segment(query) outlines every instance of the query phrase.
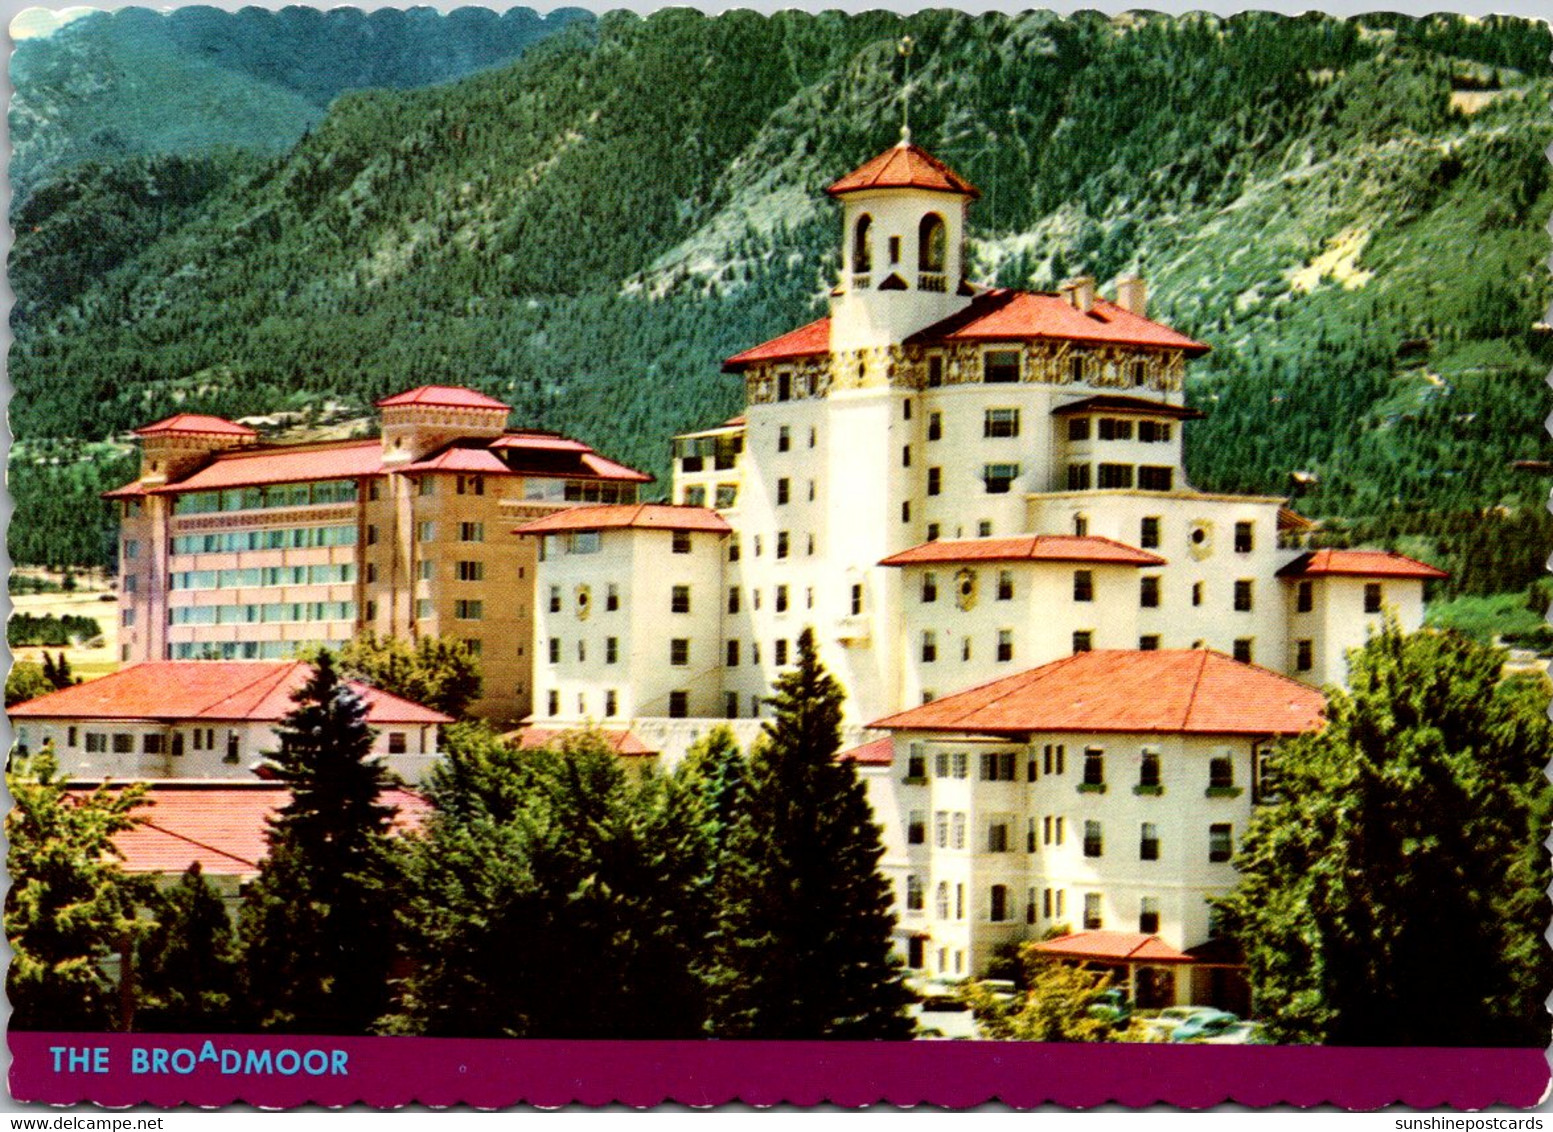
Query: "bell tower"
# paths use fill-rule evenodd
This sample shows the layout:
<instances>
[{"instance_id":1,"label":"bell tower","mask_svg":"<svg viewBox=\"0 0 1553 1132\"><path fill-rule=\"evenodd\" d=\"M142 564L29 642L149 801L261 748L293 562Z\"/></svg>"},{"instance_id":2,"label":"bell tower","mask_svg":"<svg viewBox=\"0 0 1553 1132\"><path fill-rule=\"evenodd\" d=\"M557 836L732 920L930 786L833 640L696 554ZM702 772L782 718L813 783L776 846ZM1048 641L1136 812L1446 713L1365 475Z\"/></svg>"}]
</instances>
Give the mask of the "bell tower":
<instances>
[{"instance_id":1,"label":"bell tower","mask_svg":"<svg viewBox=\"0 0 1553 1132\"><path fill-rule=\"evenodd\" d=\"M903 127L901 141L828 187L827 193L842 202L842 273L831 304L831 349L838 352L896 345L911 334L965 308L972 292L964 278L963 243L967 210L980 191L946 165L910 141L909 129Z\"/></svg>"}]
</instances>

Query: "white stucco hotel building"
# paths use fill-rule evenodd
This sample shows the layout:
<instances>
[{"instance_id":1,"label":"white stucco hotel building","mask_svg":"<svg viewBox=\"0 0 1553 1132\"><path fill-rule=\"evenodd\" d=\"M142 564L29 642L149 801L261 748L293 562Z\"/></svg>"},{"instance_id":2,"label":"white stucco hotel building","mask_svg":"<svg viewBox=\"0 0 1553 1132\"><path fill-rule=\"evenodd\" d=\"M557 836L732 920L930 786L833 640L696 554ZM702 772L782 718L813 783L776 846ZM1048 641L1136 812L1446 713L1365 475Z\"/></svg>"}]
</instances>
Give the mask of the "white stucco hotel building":
<instances>
[{"instance_id":1,"label":"white stucco hotel building","mask_svg":"<svg viewBox=\"0 0 1553 1132\"><path fill-rule=\"evenodd\" d=\"M1166 968L1212 938L1205 897L1234 883L1228 858L1254 804L1258 754L1275 738L1317 725L1321 684L1345 680L1345 658L1390 610L1409 631L1422 624L1424 583L1442 572L1391 552L1306 548L1310 525L1277 497L1198 492L1183 470L1182 434L1201 413L1185 404L1185 367L1209 348L1149 318L1144 280L1123 276L1109 300L1085 277L1046 294L978 286L963 275L965 222L978 190L922 149L903 141L828 187L840 206L843 268L826 317L734 356L723 367L745 383L744 414L676 440L673 505L589 507L554 513L517 530L538 543L533 726L550 730L589 723L651 733L650 747L672 757L715 720L729 720L747 740L804 627L813 628L823 662L848 692L846 715L887 843L884 866L896 884L900 952L917 970L951 975L983 972L995 946L1065 923L1089 931L1094 954L1121 955L1142 940ZM1023 707L992 724L958 696L991 702L1011 693ZM1207 994L1197 977L1153 990L1157 998ZM1080 710L1103 691L1114 711Z\"/></svg>"}]
</instances>

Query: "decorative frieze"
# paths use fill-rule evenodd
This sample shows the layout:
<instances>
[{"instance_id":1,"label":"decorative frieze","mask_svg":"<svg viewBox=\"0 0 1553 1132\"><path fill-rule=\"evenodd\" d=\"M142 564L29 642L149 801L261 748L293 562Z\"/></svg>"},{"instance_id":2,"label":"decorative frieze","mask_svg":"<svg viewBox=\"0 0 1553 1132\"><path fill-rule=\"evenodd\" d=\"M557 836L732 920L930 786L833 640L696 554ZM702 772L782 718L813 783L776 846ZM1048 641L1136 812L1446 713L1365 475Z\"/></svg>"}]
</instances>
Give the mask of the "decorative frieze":
<instances>
[{"instance_id":1,"label":"decorative frieze","mask_svg":"<svg viewBox=\"0 0 1553 1132\"><path fill-rule=\"evenodd\" d=\"M305 524L339 523L355 520L357 510L351 505L326 505L294 509L266 510L249 514L223 512L201 517L177 518L172 521L171 528L174 534L196 533L204 531L220 531Z\"/></svg>"}]
</instances>

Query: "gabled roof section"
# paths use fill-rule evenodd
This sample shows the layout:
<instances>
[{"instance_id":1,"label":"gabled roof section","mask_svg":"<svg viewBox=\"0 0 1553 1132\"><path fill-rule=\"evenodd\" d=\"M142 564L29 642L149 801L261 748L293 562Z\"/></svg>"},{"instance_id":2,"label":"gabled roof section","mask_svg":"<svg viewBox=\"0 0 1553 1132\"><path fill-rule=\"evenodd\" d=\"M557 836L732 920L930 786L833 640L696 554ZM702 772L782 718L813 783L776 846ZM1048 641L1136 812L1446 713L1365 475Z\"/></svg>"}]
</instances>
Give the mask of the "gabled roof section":
<instances>
[{"instance_id":1,"label":"gabled roof section","mask_svg":"<svg viewBox=\"0 0 1553 1132\"><path fill-rule=\"evenodd\" d=\"M1082 311L1061 295L996 288L974 297L965 309L906 338L909 344L927 345L974 341L1045 339L1074 341L1088 344L1180 349L1190 357L1208 353L1209 347L1159 323L1137 315L1112 302L1097 298L1091 311Z\"/></svg>"},{"instance_id":2,"label":"gabled roof section","mask_svg":"<svg viewBox=\"0 0 1553 1132\"><path fill-rule=\"evenodd\" d=\"M702 507L660 504L614 504L571 508L560 510L516 528L513 533L530 537L568 531L634 528L638 529L700 531L724 535L731 531L730 525L716 511Z\"/></svg>"},{"instance_id":3,"label":"gabled roof section","mask_svg":"<svg viewBox=\"0 0 1553 1132\"><path fill-rule=\"evenodd\" d=\"M1450 576L1448 572L1395 552L1379 550L1345 549L1328 548L1304 554L1278 571L1278 577L1303 578L1326 576L1350 576L1375 578L1442 579Z\"/></svg>"},{"instance_id":4,"label":"gabled roof section","mask_svg":"<svg viewBox=\"0 0 1553 1132\"><path fill-rule=\"evenodd\" d=\"M134 435L144 438L165 435L202 435L252 438L258 436L254 429L214 416L188 413L180 413L134 430Z\"/></svg>"},{"instance_id":5,"label":"gabled roof section","mask_svg":"<svg viewBox=\"0 0 1553 1132\"><path fill-rule=\"evenodd\" d=\"M1159 556L1114 540L1097 536L1037 535L1023 537L964 540L936 540L919 545L881 560L880 565L903 566L932 563L952 563L986 561L1033 561L1074 562L1142 567L1166 565L1167 560Z\"/></svg>"},{"instance_id":6,"label":"gabled roof section","mask_svg":"<svg viewBox=\"0 0 1553 1132\"><path fill-rule=\"evenodd\" d=\"M495 453L486 448L451 447L430 458L406 465L401 469L405 472L440 472L501 475L514 473Z\"/></svg>"},{"instance_id":7,"label":"gabled roof section","mask_svg":"<svg viewBox=\"0 0 1553 1132\"><path fill-rule=\"evenodd\" d=\"M830 348L830 318L825 317L728 358L722 367L725 372L736 372L756 363L793 359L828 353Z\"/></svg>"},{"instance_id":8,"label":"gabled roof section","mask_svg":"<svg viewBox=\"0 0 1553 1132\"><path fill-rule=\"evenodd\" d=\"M1210 650L1102 650L1078 654L886 717L868 726L901 730L954 731L1001 735L1059 731L1084 732L1237 735L1293 734L1319 728L1325 704L1321 693L1301 683Z\"/></svg>"},{"instance_id":9,"label":"gabled roof section","mask_svg":"<svg viewBox=\"0 0 1553 1132\"><path fill-rule=\"evenodd\" d=\"M151 489L152 494L170 494L313 480L350 479L376 475L382 472L382 441L373 440L333 442L303 445L247 448L220 454L210 463L180 481ZM125 492L128 488L120 488L114 495Z\"/></svg>"},{"instance_id":10,"label":"gabled roof section","mask_svg":"<svg viewBox=\"0 0 1553 1132\"><path fill-rule=\"evenodd\" d=\"M977 198L981 193L975 186L921 147L903 140L828 186L826 192L835 198L850 193L869 190L907 188L946 192Z\"/></svg>"},{"instance_id":11,"label":"gabled roof section","mask_svg":"<svg viewBox=\"0 0 1553 1132\"><path fill-rule=\"evenodd\" d=\"M861 766L889 766L893 760L893 737L887 736L841 752L836 756L839 761L848 761Z\"/></svg>"},{"instance_id":12,"label":"gabled roof section","mask_svg":"<svg viewBox=\"0 0 1553 1132\"><path fill-rule=\"evenodd\" d=\"M1132 415L1161 416L1179 420L1204 419L1207 415L1200 410L1136 396L1103 394L1083 398L1054 408L1050 415L1064 416L1098 412L1106 412Z\"/></svg>"},{"instance_id":13,"label":"gabled roof section","mask_svg":"<svg viewBox=\"0 0 1553 1132\"><path fill-rule=\"evenodd\" d=\"M296 707L290 695L311 677L312 666L300 661L150 661L130 665L114 673L35 698L7 709L13 718L181 721L278 722ZM367 722L372 725L431 725L454 722L448 715L351 680L350 685L367 702Z\"/></svg>"},{"instance_id":14,"label":"gabled roof section","mask_svg":"<svg viewBox=\"0 0 1553 1132\"><path fill-rule=\"evenodd\" d=\"M389 408L407 406L418 406L511 411L510 407L505 403L471 389L456 386L426 385L381 399L375 403L378 408Z\"/></svg>"},{"instance_id":15,"label":"gabled roof section","mask_svg":"<svg viewBox=\"0 0 1553 1132\"><path fill-rule=\"evenodd\" d=\"M113 844L123 858L122 867L129 873L181 873L197 862L205 874L245 877L256 874L268 850L269 819L290 802L290 789L279 783L184 780L153 782L146 796L149 804L132 811L143 822L114 836ZM431 813L430 802L412 791L396 788L383 792L379 801L396 809L389 830L394 833L418 829ZM87 794L89 789L72 787L71 793Z\"/></svg>"},{"instance_id":16,"label":"gabled roof section","mask_svg":"<svg viewBox=\"0 0 1553 1132\"><path fill-rule=\"evenodd\" d=\"M1073 933L1032 945L1035 951L1050 957L1101 962L1176 963L1191 963L1195 958L1164 943L1158 936L1141 933L1093 930Z\"/></svg>"}]
</instances>

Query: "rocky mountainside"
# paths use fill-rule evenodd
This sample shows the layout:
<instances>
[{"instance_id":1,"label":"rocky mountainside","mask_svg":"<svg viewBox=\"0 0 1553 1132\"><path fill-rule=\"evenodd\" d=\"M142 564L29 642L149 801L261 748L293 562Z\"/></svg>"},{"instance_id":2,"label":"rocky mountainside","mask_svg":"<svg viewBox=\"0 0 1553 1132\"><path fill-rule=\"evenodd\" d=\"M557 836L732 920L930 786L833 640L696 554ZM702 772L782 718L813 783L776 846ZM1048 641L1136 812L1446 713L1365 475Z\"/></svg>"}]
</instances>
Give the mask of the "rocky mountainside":
<instances>
[{"instance_id":1,"label":"rocky mountainside","mask_svg":"<svg viewBox=\"0 0 1553 1132\"><path fill-rule=\"evenodd\" d=\"M900 121L900 34L912 34L911 115L914 137L985 190L972 215L972 258L986 282L1042 288L1080 270L1107 280L1133 269L1150 278L1154 314L1216 347L1196 368L1189 396L1211 414L1188 433L1190 471L1200 487L1286 492L1302 472L1300 507L1329 519L1328 537L1379 540L1444 560L1470 592L1516 590L1538 575L1553 535L1541 510L1546 485L1511 464L1548 459L1544 381L1553 351L1538 324L1546 307L1553 42L1545 25L1513 20L1152 17L735 13L715 18L671 10L644 20L621 13L574 25L528 49L516 63L437 88L347 94L281 157L77 171L36 188L12 258L18 293L13 489L36 509L85 488L81 441L108 441L175 406L233 415L354 403L425 381L471 384L509 400L525 423L563 429L661 475L671 432L721 419L740 405L739 383L718 373L720 358L816 315L835 274L836 217L822 186L893 141ZM88 242L67 234L96 228L143 233L112 266L87 270ZM42 534L24 553L61 560L90 552Z\"/></svg>"}]
</instances>

